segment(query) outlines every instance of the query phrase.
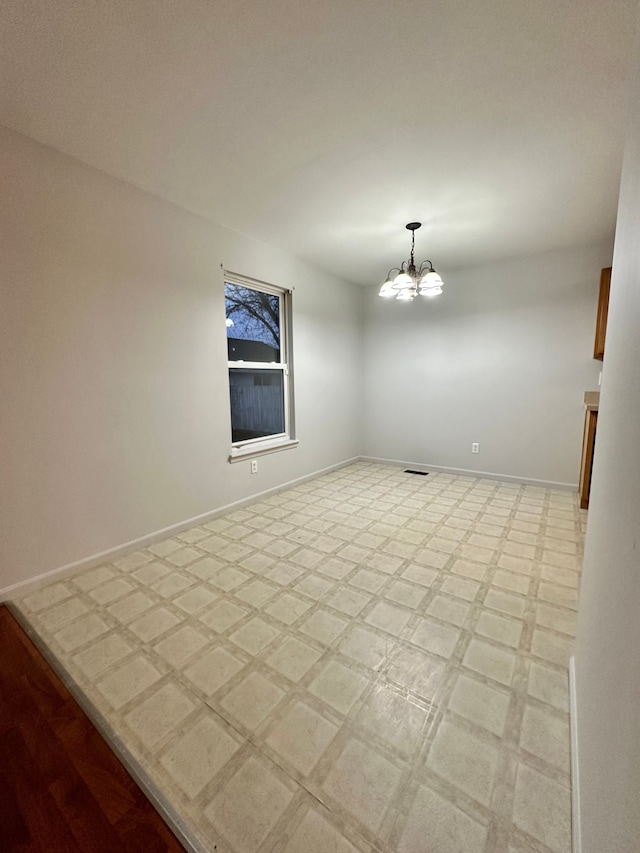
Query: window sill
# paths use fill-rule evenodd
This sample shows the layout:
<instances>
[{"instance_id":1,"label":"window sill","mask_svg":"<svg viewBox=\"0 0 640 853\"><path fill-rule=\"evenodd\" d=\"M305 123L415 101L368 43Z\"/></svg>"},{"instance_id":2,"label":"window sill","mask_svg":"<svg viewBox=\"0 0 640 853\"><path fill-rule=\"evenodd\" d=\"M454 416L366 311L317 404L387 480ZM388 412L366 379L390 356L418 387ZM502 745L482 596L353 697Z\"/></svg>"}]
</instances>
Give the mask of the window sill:
<instances>
[{"instance_id":1,"label":"window sill","mask_svg":"<svg viewBox=\"0 0 640 853\"><path fill-rule=\"evenodd\" d=\"M258 444L242 446L243 447L232 448L228 461L231 463L242 461L252 457L257 457L292 448L297 447L299 443L296 439L281 439L273 442L262 442Z\"/></svg>"}]
</instances>

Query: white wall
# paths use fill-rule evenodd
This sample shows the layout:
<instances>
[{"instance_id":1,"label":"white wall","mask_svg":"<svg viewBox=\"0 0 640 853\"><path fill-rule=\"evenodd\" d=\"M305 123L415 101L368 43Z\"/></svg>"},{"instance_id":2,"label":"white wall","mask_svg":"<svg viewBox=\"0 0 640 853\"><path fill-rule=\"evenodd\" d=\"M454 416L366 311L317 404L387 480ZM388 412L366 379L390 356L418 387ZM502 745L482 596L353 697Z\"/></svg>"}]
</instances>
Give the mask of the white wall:
<instances>
[{"instance_id":1,"label":"white wall","mask_svg":"<svg viewBox=\"0 0 640 853\"><path fill-rule=\"evenodd\" d=\"M582 853L638 853L640 847L640 239L640 66L632 93L632 118L625 155L615 246L602 387L582 581L575 656L580 818L582 833Z\"/></svg>"},{"instance_id":2,"label":"white wall","mask_svg":"<svg viewBox=\"0 0 640 853\"><path fill-rule=\"evenodd\" d=\"M0 589L355 456L360 450L360 291L273 248L211 223L14 133L0 129L0 280L2 306L0 321ZM229 465L230 431L221 263L233 271L294 288L294 353L298 447L260 458L258 475L249 474L249 461Z\"/></svg>"},{"instance_id":3,"label":"white wall","mask_svg":"<svg viewBox=\"0 0 640 853\"><path fill-rule=\"evenodd\" d=\"M365 309L364 451L367 456L576 485L579 474L585 390L597 390L599 363L592 358L600 269L611 264L612 245L606 244L548 253L442 273L445 280L445 294L433 300L418 298L412 304L379 299L376 288L368 288ZM480 454L471 454L471 442L480 442Z\"/></svg>"}]
</instances>

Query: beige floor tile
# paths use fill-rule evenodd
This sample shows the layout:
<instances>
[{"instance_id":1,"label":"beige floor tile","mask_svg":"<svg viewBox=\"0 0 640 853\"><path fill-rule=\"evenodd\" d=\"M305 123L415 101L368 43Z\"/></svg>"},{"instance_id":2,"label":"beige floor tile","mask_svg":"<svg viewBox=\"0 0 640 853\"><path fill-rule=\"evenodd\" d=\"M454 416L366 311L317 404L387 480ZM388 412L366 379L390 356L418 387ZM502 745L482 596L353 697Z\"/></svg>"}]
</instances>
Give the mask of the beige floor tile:
<instances>
[{"instance_id":1,"label":"beige floor tile","mask_svg":"<svg viewBox=\"0 0 640 853\"><path fill-rule=\"evenodd\" d=\"M368 592L377 593L388 581L388 577L372 571L364 569L360 569L349 581L350 584Z\"/></svg>"},{"instance_id":2,"label":"beige floor tile","mask_svg":"<svg viewBox=\"0 0 640 853\"><path fill-rule=\"evenodd\" d=\"M205 810L205 815L215 828L220 831L238 853L254 853L281 817L294 796L294 788L285 784L272 766L270 767L266 760L251 755L216 796Z\"/></svg>"},{"instance_id":3,"label":"beige floor tile","mask_svg":"<svg viewBox=\"0 0 640 853\"><path fill-rule=\"evenodd\" d=\"M268 584L261 580L256 579L236 591L234 594L236 598L257 608L262 608L264 604L274 598L279 593L279 586Z\"/></svg>"},{"instance_id":4,"label":"beige floor tile","mask_svg":"<svg viewBox=\"0 0 640 853\"><path fill-rule=\"evenodd\" d=\"M332 659L327 662L309 685L309 691L332 707L341 714L347 715L370 682L367 678L336 660Z\"/></svg>"},{"instance_id":5,"label":"beige floor tile","mask_svg":"<svg viewBox=\"0 0 640 853\"><path fill-rule=\"evenodd\" d=\"M84 615L89 612L89 608L78 598L70 598L52 607L41 614L39 620L48 630L52 632L61 628L66 624Z\"/></svg>"},{"instance_id":6,"label":"beige floor tile","mask_svg":"<svg viewBox=\"0 0 640 853\"><path fill-rule=\"evenodd\" d=\"M74 576L72 580L75 586L86 592L116 576L116 571L112 566L106 565ZM48 587L26 598L25 603L32 609L36 609L30 603L36 596L45 598L49 593L45 590L52 589ZM53 592L56 594L55 598L49 602L49 606L55 604L57 601L67 597L66 595L60 596L59 593L58 585L56 584Z\"/></svg>"},{"instance_id":7,"label":"beige floor tile","mask_svg":"<svg viewBox=\"0 0 640 853\"><path fill-rule=\"evenodd\" d=\"M432 702L441 684L444 673L444 663L420 650L401 645L394 653L387 671L388 680L418 695L423 699Z\"/></svg>"},{"instance_id":8,"label":"beige floor tile","mask_svg":"<svg viewBox=\"0 0 640 853\"><path fill-rule=\"evenodd\" d=\"M389 656L398 641L386 633L381 634L358 624L339 645L339 651L353 660L373 669L379 669Z\"/></svg>"},{"instance_id":9,"label":"beige floor tile","mask_svg":"<svg viewBox=\"0 0 640 853\"><path fill-rule=\"evenodd\" d=\"M463 812L455 805L426 786L420 786L408 815L405 827L398 848L398 853L480 853L484 852L487 829Z\"/></svg>"},{"instance_id":10,"label":"beige floor tile","mask_svg":"<svg viewBox=\"0 0 640 853\"><path fill-rule=\"evenodd\" d=\"M485 548L469 544L462 544L458 552L462 559L479 562L486 564L490 563L495 558L495 551Z\"/></svg>"},{"instance_id":11,"label":"beige floor tile","mask_svg":"<svg viewBox=\"0 0 640 853\"><path fill-rule=\"evenodd\" d=\"M563 711L569 711L568 688L567 672L562 673L544 666L533 661L530 665L528 685L528 692L532 696Z\"/></svg>"},{"instance_id":12,"label":"beige floor tile","mask_svg":"<svg viewBox=\"0 0 640 853\"><path fill-rule=\"evenodd\" d=\"M410 612L406 610L390 604L386 602L379 602L368 615L364 621L371 625L395 636L400 636L411 616Z\"/></svg>"},{"instance_id":13,"label":"beige floor tile","mask_svg":"<svg viewBox=\"0 0 640 853\"><path fill-rule=\"evenodd\" d=\"M523 626L522 622L508 618L486 611L481 613L476 626L476 633L513 648L518 648L522 634Z\"/></svg>"},{"instance_id":14,"label":"beige floor tile","mask_svg":"<svg viewBox=\"0 0 640 853\"><path fill-rule=\"evenodd\" d=\"M190 576L194 576L202 580L207 581L211 580L215 576L226 569L227 565L225 562L212 557L204 557L203 559L191 564L186 568L185 573Z\"/></svg>"},{"instance_id":15,"label":"beige floor tile","mask_svg":"<svg viewBox=\"0 0 640 853\"><path fill-rule=\"evenodd\" d=\"M178 624L181 620L172 612L163 607L159 607L152 610L147 611L141 616L129 623L129 629L143 642L148 642L155 639Z\"/></svg>"},{"instance_id":16,"label":"beige floor tile","mask_svg":"<svg viewBox=\"0 0 640 853\"><path fill-rule=\"evenodd\" d=\"M442 569L452 558L450 554L430 548L422 548L413 555L412 559L414 563L428 567L432 569Z\"/></svg>"},{"instance_id":17,"label":"beige floor tile","mask_svg":"<svg viewBox=\"0 0 640 853\"><path fill-rule=\"evenodd\" d=\"M335 580L341 580L354 571L355 567L354 563L335 557L321 561L315 571L319 573Z\"/></svg>"},{"instance_id":18,"label":"beige floor tile","mask_svg":"<svg viewBox=\"0 0 640 853\"><path fill-rule=\"evenodd\" d=\"M567 719L562 719L556 714L527 705L523 717L520 736L520 745L524 749L568 774L569 770L569 727Z\"/></svg>"},{"instance_id":19,"label":"beige floor tile","mask_svg":"<svg viewBox=\"0 0 640 853\"><path fill-rule=\"evenodd\" d=\"M470 734L465 730L445 719L439 728L428 756L427 767L475 800L485 806L489 806L498 762L499 753L497 748Z\"/></svg>"},{"instance_id":20,"label":"beige floor tile","mask_svg":"<svg viewBox=\"0 0 640 853\"><path fill-rule=\"evenodd\" d=\"M182 547L182 543L173 539L168 539L148 546L147 550L156 556L162 558L167 556Z\"/></svg>"},{"instance_id":21,"label":"beige floor tile","mask_svg":"<svg viewBox=\"0 0 640 853\"><path fill-rule=\"evenodd\" d=\"M245 651L252 655L256 655L263 651L265 647L269 645L280 634L279 630L258 617L255 617L230 635L229 639Z\"/></svg>"},{"instance_id":22,"label":"beige floor tile","mask_svg":"<svg viewBox=\"0 0 640 853\"><path fill-rule=\"evenodd\" d=\"M314 550L310 548L303 548L291 556L290 561L296 565L301 567L304 569L314 569L327 557L322 552Z\"/></svg>"},{"instance_id":23,"label":"beige floor tile","mask_svg":"<svg viewBox=\"0 0 640 853\"><path fill-rule=\"evenodd\" d=\"M341 587L324 599L327 605L349 616L357 616L371 600L371 595L358 591L347 588Z\"/></svg>"},{"instance_id":24,"label":"beige floor tile","mask_svg":"<svg viewBox=\"0 0 640 853\"><path fill-rule=\"evenodd\" d=\"M401 693L386 687L377 686L368 698L362 710L358 716L357 725L363 728L365 734L371 732L395 749L401 759L407 760L419 747L428 717L428 712Z\"/></svg>"},{"instance_id":25,"label":"beige floor tile","mask_svg":"<svg viewBox=\"0 0 640 853\"><path fill-rule=\"evenodd\" d=\"M508 571L498 570L495 573L492 583L493 586L497 587L524 595L527 595L531 581L528 576L519 575Z\"/></svg>"},{"instance_id":26,"label":"beige floor tile","mask_svg":"<svg viewBox=\"0 0 640 853\"><path fill-rule=\"evenodd\" d=\"M210 577L209 581L214 586L225 592L233 591L249 579L252 576L246 572L231 567L227 567L218 571Z\"/></svg>"},{"instance_id":27,"label":"beige floor tile","mask_svg":"<svg viewBox=\"0 0 640 853\"><path fill-rule=\"evenodd\" d=\"M441 591L466 601L474 601L482 586L477 582L467 579L452 576L445 579L442 584Z\"/></svg>"},{"instance_id":28,"label":"beige floor tile","mask_svg":"<svg viewBox=\"0 0 640 853\"><path fill-rule=\"evenodd\" d=\"M60 602L75 595L77 590L72 589L68 583L60 582L54 583L28 595L20 602L29 610L33 613L36 613L44 608L51 607ZM84 587L79 586L80 590Z\"/></svg>"},{"instance_id":29,"label":"beige floor tile","mask_svg":"<svg viewBox=\"0 0 640 853\"><path fill-rule=\"evenodd\" d=\"M186 625L154 645L154 651L168 663L174 667L179 668L187 660L207 644L207 638L200 632L190 626Z\"/></svg>"},{"instance_id":30,"label":"beige floor tile","mask_svg":"<svg viewBox=\"0 0 640 853\"><path fill-rule=\"evenodd\" d=\"M147 748L152 748L163 738L182 723L196 707L196 703L190 699L187 692L178 684L170 682L160 688L139 704L124 717L127 724L137 735Z\"/></svg>"},{"instance_id":31,"label":"beige floor tile","mask_svg":"<svg viewBox=\"0 0 640 853\"><path fill-rule=\"evenodd\" d=\"M580 577L578 572L551 566L543 565L541 569L541 575L543 579L559 585L566 586L576 590L579 588Z\"/></svg>"},{"instance_id":32,"label":"beige floor tile","mask_svg":"<svg viewBox=\"0 0 640 853\"><path fill-rule=\"evenodd\" d=\"M528 560L532 560L535 558L536 552L535 544L529 544L519 541L515 541L507 540L503 546L503 552L512 556L520 557Z\"/></svg>"},{"instance_id":33,"label":"beige floor tile","mask_svg":"<svg viewBox=\"0 0 640 853\"><path fill-rule=\"evenodd\" d=\"M235 542L225 546L219 551L216 552L218 557L230 563L236 564L253 552L250 548L241 544ZM272 552L274 543L270 543L265 550ZM171 555L170 559L176 555Z\"/></svg>"},{"instance_id":34,"label":"beige floor tile","mask_svg":"<svg viewBox=\"0 0 640 853\"><path fill-rule=\"evenodd\" d=\"M266 743L300 773L304 776L308 776L316 765L338 732L338 727L304 702L298 700L275 726L266 739Z\"/></svg>"},{"instance_id":35,"label":"beige floor tile","mask_svg":"<svg viewBox=\"0 0 640 853\"><path fill-rule=\"evenodd\" d=\"M172 552L171 554L167 555L165 559L171 564L180 568L196 561L202 556L201 552L191 547L187 546Z\"/></svg>"},{"instance_id":36,"label":"beige floor tile","mask_svg":"<svg viewBox=\"0 0 640 853\"><path fill-rule=\"evenodd\" d=\"M391 802L399 783L401 775L400 769L378 753L358 740L351 739L331 768L323 784L324 790L338 803L347 810L369 829L374 831L378 829Z\"/></svg>"},{"instance_id":37,"label":"beige floor tile","mask_svg":"<svg viewBox=\"0 0 640 853\"><path fill-rule=\"evenodd\" d=\"M130 582L123 578L119 577L111 580L106 583L92 589L88 594L99 604L105 604L114 601L128 593L133 592L135 588Z\"/></svg>"},{"instance_id":38,"label":"beige floor tile","mask_svg":"<svg viewBox=\"0 0 640 853\"><path fill-rule=\"evenodd\" d=\"M494 646L474 638L470 643L463 659L463 665L479 673L497 681L507 686L511 685L512 680L515 669L516 657L512 652Z\"/></svg>"},{"instance_id":39,"label":"beige floor tile","mask_svg":"<svg viewBox=\"0 0 640 853\"><path fill-rule=\"evenodd\" d=\"M346 838L337 827L330 823L326 816L312 808L308 810L305 816L291 836L284 849L284 853L334 853L358 853L358 849Z\"/></svg>"},{"instance_id":40,"label":"beige floor tile","mask_svg":"<svg viewBox=\"0 0 640 853\"><path fill-rule=\"evenodd\" d=\"M398 580L392 582L387 588L384 593L384 597L392 601L412 609L418 608L425 597L426 592L425 589L405 581Z\"/></svg>"},{"instance_id":41,"label":"beige floor tile","mask_svg":"<svg viewBox=\"0 0 640 853\"><path fill-rule=\"evenodd\" d=\"M288 593L284 593L265 607L264 611L274 618L288 625L290 625L297 621L301 616L309 610L312 605L309 601L305 600L299 596Z\"/></svg>"},{"instance_id":42,"label":"beige floor tile","mask_svg":"<svg viewBox=\"0 0 640 853\"><path fill-rule=\"evenodd\" d=\"M555 551L547 550L545 549L542 554L542 562L548 565L574 571L578 571L580 567L579 561L576 555Z\"/></svg>"},{"instance_id":43,"label":"beige floor tile","mask_svg":"<svg viewBox=\"0 0 640 853\"><path fill-rule=\"evenodd\" d=\"M453 711L476 725L486 729L499 737L503 736L510 700L510 694L495 687L491 687L465 675L460 674L457 678L448 706Z\"/></svg>"},{"instance_id":44,"label":"beige floor tile","mask_svg":"<svg viewBox=\"0 0 640 853\"><path fill-rule=\"evenodd\" d=\"M278 686L268 677L258 672L251 672L247 677L229 691L220 701L222 708L231 715L232 720L236 720L253 733L278 704L285 695L285 691Z\"/></svg>"},{"instance_id":45,"label":"beige floor tile","mask_svg":"<svg viewBox=\"0 0 640 853\"><path fill-rule=\"evenodd\" d=\"M571 840L571 810L569 789L562 786L521 763L518 767L514 803L514 824L544 844L555 853L566 853L570 850Z\"/></svg>"},{"instance_id":46,"label":"beige floor tile","mask_svg":"<svg viewBox=\"0 0 640 853\"><path fill-rule=\"evenodd\" d=\"M520 596L493 589L490 589L485 596L483 604L486 607L517 618L522 618L525 612L526 600Z\"/></svg>"},{"instance_id":47,"label":"beige floor tile","mask_svg":"<svg viewBox=\"0 0 640 853\"><path fill-rule=\"evenodd\" d=\"M164 598L169 599L173 598L179 593L194 585L195 579L175 571L172 572L151 584L153 591Z\"/></svg>"},{"instance_id":48,"label":"beige floor tile","mask_svg":"<svg viewBox=\"0 0 640 853\"><path fill-rule=\"evenodd\" d=\"M456 559L451 566L451 572L457 575L480 582L483 581L487 572L487 567L484 563L473 562L467 559Z\"/></svg>"},{"instance_id":49,"label":"beige floor tile","mask_svg":"<svg viewBox=\"0 0 640 853\"><path fill-rule=\"evenodd\" d=\"M500 545L500 539L495 536L491 536L476 534L470 535L468 540L469 544L493 550L493 551L498 549Z\"/></svg>"},{"instance_id":50,"label":"beige floor tile","mask_svg":"<svg viewBox=\"0 0 640 853\"><path fill-rule=\"evenodd\" d=\"M522 558L503 553L499 556L497 564L499 568L508 570L515 573L519 573L525 575L531 575L534 570L534 564L532 560Z\"/></svg>"},{"instance_id":51,"label":"beige floor tile","mask_svg":"<svg viewBox=\"0 0 640 853\"><path fill-rule=\"evenodd\" d=\"M445 625L435 620L426 618L420 620L411 637L411 642L429 651L446 658L450 658L453 653L460 635L460 630L452 626Z\"/></svg>"},{"instance_id":52,"label":"beige floor tile","mask_svg":"<svg viewBox=\"0 0 640 853\"><path fill-rule=\"evenodd\" d=\"M436 595L427 608L427 613L438 618L451 623L457 626L461 626L464 622L470 610L470 605L459 600L440 595Z\"/></svg>"},{"instance_id":53,"label":"beige floor tile","mask_svg":"<svg viewBox=\"0 0 640 853\"><path fill-rule=\"evenodd\" d=\"M335 586L334 582L326 578L323 578L316 575L308 575L295 585L295 590L317 601L321 599Z\"/></svg>"},{"instance_id":54,"label":"beige floor tile","mask_svg":"<svg viewBox=\"0 0 640 853\"><path fill-rule=\"evenodd\" d=\"M203 585L199 585L190 589L186 592L174 598L173 603L181 610L190 615L195 613L210 605L218 599L218 595Z\"/></svg>"},{"instance_id":55,"label":"beige floor tile","mask_svg":"<svg viewBox=\"0 0 640 853\"><path fill-rule=\"evenodd\" d=\"M67 652L72 651L106 633L110 630L110 626L98 615L94 613L89 614L80 618L65 626L54 634L54 636L59 645Z\"/></svg>"},{"instance_id":56,"label":"beige floor tile","mask_svg":"<svg viewBox=\"0 0 640 853\"><path fill-rule=\"evenodd\" d=\"M161 674L148 659L138 655L115 669L96 683L98 689L112 707L118 709L141 693L161 678Z\"/></svg>"},{"instance_id":57,"label":"beige floor tile","mask_svg":"<svg viewBox=\"0 0 640 853\"><path fill-rule=\"evenodd\" d=\"M85 675L93 679L101 673L130 654L134 648L132 644L117 634L113 634L101 639L74 655L73 660Z\"/></svg>"},{"instance_id":58,"label":"beige floor tile","mask_svg":"<svg viewBox=\"0 0 640 853\"><path fill-rule=\"evenodd\" d=\"M244 667L244 662L230 653L225 648L215 648L203 655L194 663L185 669L184 673L189 680L207 696L211 696L232 677Z\"/></svg>"},{"instance_id":59,"label":"beige floor tile","mask_svg":"<svg viewBox=\"0 0 640 853\"><path fill-rule=\"evenodd\" d=\"M333 614L326 610L317 610L303 622L299 629L303 633L317 640L325 645L331 645L334 641L344 630L348 624L347 620Z\"/></svg>"},{"instance_id":60,"label":"beige floor tile","mask_svg":"<svg viewBox=\"0 0 640 853\"><path fill-rule=\"evenodd\" d=\"M402 573L402 577L408 580L427 588L431 586L438 576L438 571L414 563L408 566Z\"/></svg>"},{"instance_id":61,"label":"beige floor tile","mask_svg":"<svg viewBox=\"0 0 640 853\"><path fill-rule=\"evenodd\" d=\"M160 759L161 763L173 780L188 797L193 798L214 778L239 749L241 741L237 734L231 734L212 713L190 727L186 733L173 742Z\"/></svg>"},{"instance_id":62,"label":"beige floor tile","mask_svg":"<svg viewBox=\"0 0 640 853\"><path fill-rule=\"evenodd\" d=\"M267 578L282 586L287 586L291 584L303 574L302 570L291 565L283 564L279 564L268 572L265 576Z\"/></svg>"},{"instance_id":63,"label":"beige floor tile","mask_svg":"<svg viewBox=\"0 0 640 853\"><path fill-rule=\"evenodd\" d=\"M397 557L379 552L374 552L372 557L368 563L368 567L377 571L389 575L394 575L403 564L403 558Z\"/></svg>"},{"instance_id":64,"label":"beige floor tile","mask_svg":"<svg viewBox=\"0 0 640 853\"><path fill-rule=\"evenodd\" d=\"M577 611L578 601L578 594L577 590L573 588L551 583L541 582L538 589L538 598L547 602L572 609Z\"/></svg>"},{"instance_id":65,"label":"beige floor tile","mask_svg":"<svg viewBox=\"0 0 640 853\"><path fill-rule=\"evenodd\" d=\"M532 654L563 667L568 668L570 655L573 653L573 644L570 638L561 636L543 629L534 629L531 647Z\"/></svg>"},{"instance_id":66,"label":"beige floor tile","mask_svg":"<svg viewBox=\"0 0 640 853\"><path fill-rule=\"evenodd\" d=\"M249 614L249 611L228 600L221 600L208 609L198 617L200 621L218 633L223 633Z\"/></svg>"},{"instance_id":67,"label":"beige floor tile","mask_svg":"<svg viewBox=\"0 0 640 853\"><path fill-rule=\"evenodd\" d=\"M148 555L142 552L136 552L127 555L117 560L113 561L113 565L123 571L131 571L151 561L152 558Z\"/></svg>"},{"instance_id":68,"label":"beige floor tile","mask_svg":"<svg viewBox=\"0 0 640 853\"><path fill-rule=\"evenodd\" d=\"M540 625L573 637L575 633L577 615L574 611L563 608L545 604L538 604L536 608L536 622Z\"/></svg>"},{"instance_id":69,"label":"beige floor tile","mask_svg":"<svg viewBox=\"0 0 640 853\"><path fill-rule=\"evenodd\" d=\"M293 637L286 637L282 643L264 660L267 664L292 681L298 682L320 658L323 653L309 645Z\"/></svg>"},{"instance_id":70,"label":"beige floor tile","mask_svg":"<svg viewBox=\"0 0 640 853\"><path fill-rule=\"evenodd\" d=\"M447 538L439 537L432 537L429 541L429 548L449 554L453 553L457 547L457 543Z\"/></svg>"}]
</instances>

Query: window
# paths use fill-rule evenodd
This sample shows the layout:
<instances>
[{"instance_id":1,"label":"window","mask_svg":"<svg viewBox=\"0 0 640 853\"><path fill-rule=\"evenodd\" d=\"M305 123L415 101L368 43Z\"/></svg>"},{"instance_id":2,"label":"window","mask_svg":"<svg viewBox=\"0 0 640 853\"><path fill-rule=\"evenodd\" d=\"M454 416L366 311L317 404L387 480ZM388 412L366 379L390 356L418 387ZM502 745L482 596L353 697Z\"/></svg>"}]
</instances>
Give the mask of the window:
<instances>
[{"instance_id":1,"label":"window","mask_svg":"<svg viewBox=\"0 0 640 853\"><path fill-rule=\"evenodd\" d=\"M290 363L290 319L291 295L289 291L229 273L225 273L225 297L231 418L232 450L230 459L266 452L294 445L292 422L292 389Z\"/></svg>"}]
</instances>

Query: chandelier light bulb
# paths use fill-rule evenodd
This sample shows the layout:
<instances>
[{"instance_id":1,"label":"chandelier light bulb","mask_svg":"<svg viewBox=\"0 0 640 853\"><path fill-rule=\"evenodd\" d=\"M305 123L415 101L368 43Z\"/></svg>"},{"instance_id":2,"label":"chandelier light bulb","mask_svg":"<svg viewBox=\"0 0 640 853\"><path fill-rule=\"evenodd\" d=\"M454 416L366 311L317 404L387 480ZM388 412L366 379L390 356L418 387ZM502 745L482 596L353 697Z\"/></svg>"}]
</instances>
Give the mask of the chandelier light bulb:
<instances>
[{"instance_id":1,"label":"chandelier light bulb","mask_svg":"<svg viewBox=\"0 0 640 853\"><path fill-rule=\"evenodd\" d=\"M395 297L397 293L395 289L392 281L388 280L381 287L378 295L384 298L388 298Z\"/></svg>"},{"instance_id":2,"label":"chandelier light bulb","mask_svg":"<svg viewBox=\"0 0 640 853\"><path fill-rule=\"evenodd\" d=\"M394 278L393 283L396 288L402 288L413 284L413 281L410 275L405 272L401 272Z\"/></svg>"},{"instance_id":3,"label":"chandelier light bulb","mask_svg":"<svg viewBox=\"0 0 640 853\"><path fill-rule=\"evenodd\" d=\"M443 288L439 286L435 286L421 291L421 294L430 298L440 295L443 291Z\"/></svg>"}]
</instances>

